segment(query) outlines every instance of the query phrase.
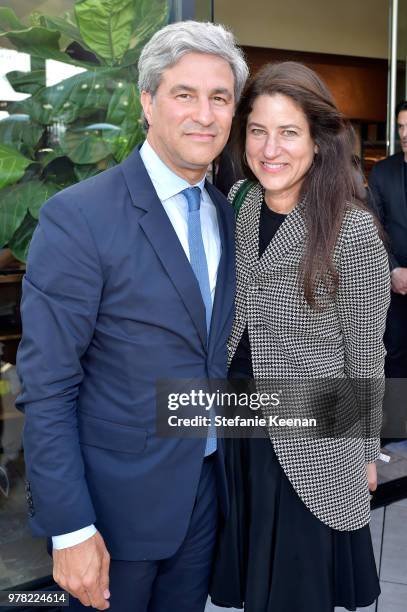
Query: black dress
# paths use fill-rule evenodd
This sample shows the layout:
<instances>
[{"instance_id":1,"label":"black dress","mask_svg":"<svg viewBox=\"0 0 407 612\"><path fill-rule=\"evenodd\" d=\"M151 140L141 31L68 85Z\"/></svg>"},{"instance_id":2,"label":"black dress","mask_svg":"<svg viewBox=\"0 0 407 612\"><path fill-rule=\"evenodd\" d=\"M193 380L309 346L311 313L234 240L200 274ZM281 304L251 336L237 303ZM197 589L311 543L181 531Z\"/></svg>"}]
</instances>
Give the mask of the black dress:
<instances>
[{"instance_id":1,"label":"black dress","mask_svg":"<svg viewBox=\"0 0 407 612\"><path fill-rule=\"evenodd\" d=\"M220 528L210 593L214 604L225 607L245 608L245 612L332 612L336 605L352 610L369 605L381 594L373 552L369 526L353 531L337 531L324 524L309 511L297 494L282 470L269 439L252 438L248 439L229 439L225 441L226 466L231 507L229 517ZM233 359L230 370L230 378L244 379L253 377L249 338L246 329ZM260 220L259 251L261 255L286 216L272 212L263 202Z\"/></svg>"}]
</instances>

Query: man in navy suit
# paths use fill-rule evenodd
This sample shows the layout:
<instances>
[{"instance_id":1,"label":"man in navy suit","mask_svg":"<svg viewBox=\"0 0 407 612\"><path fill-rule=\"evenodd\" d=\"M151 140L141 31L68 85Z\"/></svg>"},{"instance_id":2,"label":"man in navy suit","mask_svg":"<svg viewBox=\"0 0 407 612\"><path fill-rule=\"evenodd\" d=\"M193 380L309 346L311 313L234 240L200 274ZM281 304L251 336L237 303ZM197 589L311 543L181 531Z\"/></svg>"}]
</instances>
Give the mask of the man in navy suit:
<instances>
[{"instance_id":1,"label":"man in navy suit","mask_svg":"<svg viewBox=\"0 0 407 612\"><path fill-rule=\"evenodd\" d=\"M43 207L30 249L22 303L23 333L17 364L23 387L19 402L26 415L24 440L30 522L35 535L52 537L55 581L74 596L70 608L80 610L87 606L119 612L201 612L205 606L219 507L226 507L221 441L210 435L201 439L159 438L156 434L156 379L192 379L221 378L226 376L226 343L232 322L234 294L234 213L224 197L204 179L209 164L221 152L228 138L234 109L247 77L247 66L233 38L223 27L195 22L174 23L157 32L143 50L139 64L139 91L148 129L146 142L120 165L57 194Z\"/></svg>"},{"instance_id":2,"label":"man in navy suit","mask_svg":"<svg viewBox=\"0 0 407 612\"><path fill-rule=\"evenodd\" d=\"M399 103L396 109L396 118L402 151L378 162L373 168L369 176L370 198L371 205L376 211L387 234L392 285L391 302L388 313L384 340L387 352L385 364L385 373L388 378L407 378L407 372L407 100Z\"/></svg>"}]
</instances>

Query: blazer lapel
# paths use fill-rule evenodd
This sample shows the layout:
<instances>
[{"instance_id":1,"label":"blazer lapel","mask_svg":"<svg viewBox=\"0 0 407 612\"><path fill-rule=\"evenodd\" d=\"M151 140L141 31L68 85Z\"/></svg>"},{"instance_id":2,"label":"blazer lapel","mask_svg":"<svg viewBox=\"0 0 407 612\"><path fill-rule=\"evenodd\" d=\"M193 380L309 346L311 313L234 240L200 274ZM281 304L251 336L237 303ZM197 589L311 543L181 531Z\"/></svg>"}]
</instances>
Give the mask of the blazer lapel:
<instances>
[{"instance_id":1,"label":"blazer lapel","mask_svg":"<svg viewBox=\"0 0 407 612\"><path fill-rule=\"evenodd\" d=\"M261 258L259 259L255 269L260 273L265 272L279 265L279 263L286 254L291 252L298 243L302 243L306 235L306 230L303 215L304 202L300 202L293 211L289 214L280 227L264 252Z\"/></svg>"},{"instance_id":2,"label":"blazer lapel","mask_svg":"<svg viewBox=\"0 0 407 612\"><path fill-rule=\"evenodd\" d=\"M259 260L259 229L261 208L264 195L264 190L258 182L249 192L245 202L239 213L238 222L238 226L240 225L245 229L241 232L244 251L250 267L255 267Z\"/></svg>"},{"instance_id":3,"label":"blazer lapel","mask_svg":"<svg viewBox=\"0 0 407 612\"><path fill-rule=\"evenodd\" d=\"M203 346L207 346L207 336L205 310L198 283L175 231L157 195L153 185L141 159L137 149L120 165L131 196L133 205L145 211L145 215L139 219L139 223L175 287L191 318L197 330Z\"/></svg>"},{"instance_id":4,"label":"blazer lapel","mask_svg":"<svg viewBox=\"0 0 407 612\"><path fill-rule=\"evenodd\" d=\"M304 201L300 202L292 212L287 217L267 247L263 254L259 259L259 229L262 203L264 198L264 190L258 183L249 193L244 206L241 210L241 222L245 228L243 239L244 249L247 261L254 274L266 272L278 265L281 259L294 248L296 244L303 241L306 235L306 230L303 215Z\"/></svg>"},{"instance_id":5,"label":"blazer lapel","mask_svg":"<svg viewBox=\"0 0 407 612\"><path fill-rule=\"evenodd\" d=\"M235 275L234 236L234 223L228 223L224 209L220 197L224 197L206 180L205 187L212 201L216 207L221 245L221 255L218 268L216 288L212 314L211 325L209 340L210 345L214 342L227 320L234 303Z\"/></svg>"}]
</instances>

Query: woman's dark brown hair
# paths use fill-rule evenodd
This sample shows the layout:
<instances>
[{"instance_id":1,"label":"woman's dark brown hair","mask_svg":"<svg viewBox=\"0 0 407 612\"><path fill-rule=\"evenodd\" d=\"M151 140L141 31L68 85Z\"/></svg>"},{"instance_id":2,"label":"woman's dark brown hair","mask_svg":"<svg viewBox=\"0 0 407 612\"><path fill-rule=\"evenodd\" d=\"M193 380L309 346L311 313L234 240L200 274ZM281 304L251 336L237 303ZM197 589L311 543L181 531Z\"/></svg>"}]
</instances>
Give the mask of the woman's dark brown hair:
<instances>
[{"instance_id":1,"label":"woman's dark brown hair","mask_svg":"<svg viewBox=\"0 0 407 612\"><path fill-rule=\"evenodd\" d=\"M305 297L309 305L315 309L319 309L314 294L316 284L320 280L326 283L335 294L338 286L338 275L333 262L333 252L346 210L351 201L359 206L355 193L355 171L353 167L353 133L349 123L338 109L328 88L316 73L304 65L296 62L284 62L264 66L252 79L247 86L236 111L232 136L236 161L245 176L253 180L257 180L246 163L245 148L247 118L252 110L255 99L262 95L282 94L293 100L302 110L308 122L311 136L318 147L313 163L306 175L302 187L301 197L306 196L304 215L308 236L306 248L302 263L303 284Z\"/></svg>"}]
</instances>

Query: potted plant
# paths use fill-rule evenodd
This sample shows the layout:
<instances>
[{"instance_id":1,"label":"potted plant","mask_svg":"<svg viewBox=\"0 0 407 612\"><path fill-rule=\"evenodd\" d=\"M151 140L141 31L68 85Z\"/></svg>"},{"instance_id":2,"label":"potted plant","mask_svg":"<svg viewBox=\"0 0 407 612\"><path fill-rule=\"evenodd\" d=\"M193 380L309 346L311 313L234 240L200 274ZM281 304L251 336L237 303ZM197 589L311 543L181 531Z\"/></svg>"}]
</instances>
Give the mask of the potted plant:
<instances>
[{"instance_id":1,"label":"potted plant","mask_svg":"<svg viewBox=\"0 0 407 612\"><path fill-rule=\"evenodd\" d=\"M169 16L169 3L165 0L76 0L72 11L61 18L32 12L28 24L22 22L10 8L0 6L0 38L6 38L16 50L30 54L31 70L26 72L12 70L5 76L15 91L26 94L27 98L7 105L8 116L0 121L0 345L7 361L14 363L21 330L19 307L21 294L21 281L28 250L41 207L48 198L63 188L121 162L143 138L140 116L141 110L137 88L137 62L141 49L154 32L167 23ZM77 74L51 84L47 83L48 60L62 62L59 66L73 66Z\"/></svg>"},{"instance_id":2,"label":"potted plant","mask_svg":"<svg viewBox=\"0 0 407 612\"><path fill-rule=\"evenodd\" d=\"M5 76L16 92L28 94L26 99L10 104L7 109L9 116L0 121L0 248L8 248L0 253L0 267L8 267L7 258L11 255L19 262L25 262L30 241L37 222L40 209L44 202L57 191L122 161L143 137L140 115L141 110L137 88L137 62L141 49L154 32L168 22L170 4L165 0L76 0L72 11L60 18L32 12L29 24L22 23L10 8L0 6L0 37L6 38L14 48L31 55L31 68L29 72L11 71ZM49 59L75 66L79 73L47 86L46 63Z\"/></svg>"}]
</instances>

